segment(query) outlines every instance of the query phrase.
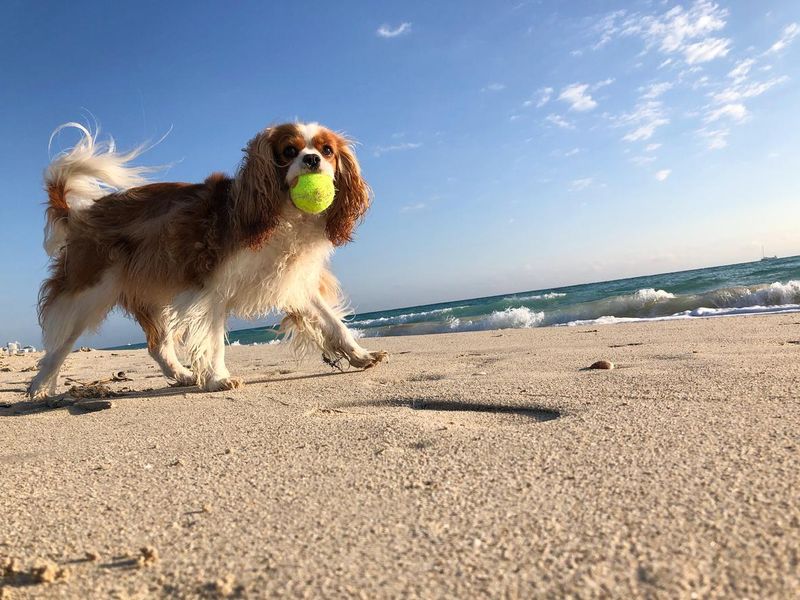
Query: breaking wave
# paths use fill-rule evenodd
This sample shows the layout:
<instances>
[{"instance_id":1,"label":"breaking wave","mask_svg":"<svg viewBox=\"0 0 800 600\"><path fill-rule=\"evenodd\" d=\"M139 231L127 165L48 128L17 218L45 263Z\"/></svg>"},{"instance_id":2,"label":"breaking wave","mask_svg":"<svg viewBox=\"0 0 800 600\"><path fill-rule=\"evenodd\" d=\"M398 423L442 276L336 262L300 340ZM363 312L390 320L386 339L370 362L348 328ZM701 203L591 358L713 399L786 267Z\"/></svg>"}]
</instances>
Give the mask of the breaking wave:
<instances>
[{"instance_id":1,"label":"breaking wave","mask_svg":"<svg viewBox=\"0 0 800 600\"><path fill-rule=\"evenodd\" d=\"M544 311L525 306L514 306L481 314L451 314L460 311L460 307L410 313L355 322L350 326L362 337L502 329L518 329L545 326L603 324L652 320L663 320L800 311L800 280L790 280L785 283L777 282L767 285L729 287L696 294L677 295L663 289L643 288L632 293L567 305ZM546 295L542 295L514 298L518 302L543 299ZM504 297L506 303L512 297Z\"/></svg>"}]
</instances>

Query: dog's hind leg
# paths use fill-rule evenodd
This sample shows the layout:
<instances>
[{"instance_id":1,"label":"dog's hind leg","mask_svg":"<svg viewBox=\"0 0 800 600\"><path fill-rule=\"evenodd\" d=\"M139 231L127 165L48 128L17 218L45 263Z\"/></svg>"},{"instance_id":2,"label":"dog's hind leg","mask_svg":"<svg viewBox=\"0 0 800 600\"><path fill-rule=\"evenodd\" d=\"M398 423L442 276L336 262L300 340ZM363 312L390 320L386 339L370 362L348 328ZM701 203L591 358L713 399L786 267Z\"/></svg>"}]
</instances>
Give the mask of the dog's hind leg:
<instances>
[{"instance_id":1,"label":"dog's hind leg","mask_svg":"<svg viewBox=\"0 0 800 600\"><path fill-rule=\"evenodd\" d=\"M191 371L181 364L176 353L173 333L170 329L169 322L165 309L139 307L130 311L138 321L145 333L149 353L159 366L165 376L174 381L176 386L191 386L196 384L196 377Z\"/></svg>"},{"instance_id":2,"label":"dog's hind leg","mask_svg":"<svg viewBox=\"0 0 800 600\"><path fill-rule=\"evenodd\" d=\"M57 394L57 380L60 369L78 338L84 331L97 327L117 301L118 293L115 276L107 272L100 281L91 286L78 291L67 291L59 288L59 280L55 277L46 281L43 287L43 300L41 304L40 320L42 328L45 355L38 364L39 371L32 381L28 389L28 395L36 400Z\"/></svg>"}]
</instances>

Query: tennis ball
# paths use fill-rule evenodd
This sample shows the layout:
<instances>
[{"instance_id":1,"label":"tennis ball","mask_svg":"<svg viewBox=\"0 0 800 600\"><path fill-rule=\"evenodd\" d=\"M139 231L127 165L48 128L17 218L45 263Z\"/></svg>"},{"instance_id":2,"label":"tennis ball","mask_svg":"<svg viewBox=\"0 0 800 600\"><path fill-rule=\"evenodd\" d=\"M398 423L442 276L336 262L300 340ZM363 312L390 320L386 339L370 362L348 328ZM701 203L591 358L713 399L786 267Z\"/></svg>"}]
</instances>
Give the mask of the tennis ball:
<instances>
[{"instance_id":1,"label":"tennis ball","mask_svg":"<svg viewBox=\"0 0 800 600\"><path fill-rule=\"evenodd\" d=\"M332 204L336 190L334 186L333 179L329 175L319 173L304 174L299 176L297 182L290 190L290 196L295 206L306 213L317 214L325 210Z\"/></svg>"}]
</instances>

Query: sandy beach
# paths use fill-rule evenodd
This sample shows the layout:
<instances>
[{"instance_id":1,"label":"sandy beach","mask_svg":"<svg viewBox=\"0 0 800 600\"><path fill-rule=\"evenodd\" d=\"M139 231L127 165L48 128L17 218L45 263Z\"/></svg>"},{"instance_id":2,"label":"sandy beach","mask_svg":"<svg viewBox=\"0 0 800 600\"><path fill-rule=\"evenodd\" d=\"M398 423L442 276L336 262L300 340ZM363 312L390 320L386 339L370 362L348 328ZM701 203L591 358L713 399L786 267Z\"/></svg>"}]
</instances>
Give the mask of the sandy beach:
<instances>
[{"instance_id":1,"label":"sandy beach","mask_svg":"<svg viewBox=\"0 0 800 600\"><path fill-rule=\"evenodd\" d=\"M369 371L334 372L315 358L298 362L284 345L230 347L229 368L248 383L241 391L210 394L169 387L145 351L97 351L72 353L61 374L79 381L104 379L121 370L132 380L107 384L121 393L108 409L48 408L26 402L21 395L37 356L3 358L0 376L0 598L304 597L711 597L786 598L800 594L800 314L770 316L481 332L364 340L365 347L390 351L389 362ZM600 358L615 362L614 371L584 370Z\"/></svg>"}]
</instances>

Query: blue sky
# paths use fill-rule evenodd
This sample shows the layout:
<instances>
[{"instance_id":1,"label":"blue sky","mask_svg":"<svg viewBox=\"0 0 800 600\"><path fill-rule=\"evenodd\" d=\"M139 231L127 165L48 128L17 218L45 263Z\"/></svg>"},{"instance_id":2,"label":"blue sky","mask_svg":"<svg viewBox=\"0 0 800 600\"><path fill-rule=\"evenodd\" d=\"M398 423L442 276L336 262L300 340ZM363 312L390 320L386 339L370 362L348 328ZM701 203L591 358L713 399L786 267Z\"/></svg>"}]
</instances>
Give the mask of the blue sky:
<instances>
[{"instance_id":1,"label":"blue sky","mask_svg":"<svg viewBox=\"0 0 800 600\"><path fill-rule=\"evenodd\" d=\"M338 251L333 265L358 310L364 311L749 260L760 257L762 243L769 254L800 254L800 187L798 183L800 3L793 0L770 2L625 2L544 0L539 2L267 3L260 2L4 3L0 98L0 150L2 259L0 263L0 338L40 343L35 311L37 290L48 263L41 247L43 216L41 174L48 161L47 139L60 122L96 119L123 149L170 134L140 159L142 164L172 164L159 179L198 181L214 170L234 171L245 142L261 127L290 119L315 120L356 137L362 166L375 192L375 203L353 244ZM98 345L141 340L136 324L113 315L100 335L83 340ZM52 153L73 141L66 137L55 141Z\"/></svg>"}]
</instances>

